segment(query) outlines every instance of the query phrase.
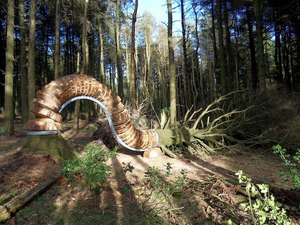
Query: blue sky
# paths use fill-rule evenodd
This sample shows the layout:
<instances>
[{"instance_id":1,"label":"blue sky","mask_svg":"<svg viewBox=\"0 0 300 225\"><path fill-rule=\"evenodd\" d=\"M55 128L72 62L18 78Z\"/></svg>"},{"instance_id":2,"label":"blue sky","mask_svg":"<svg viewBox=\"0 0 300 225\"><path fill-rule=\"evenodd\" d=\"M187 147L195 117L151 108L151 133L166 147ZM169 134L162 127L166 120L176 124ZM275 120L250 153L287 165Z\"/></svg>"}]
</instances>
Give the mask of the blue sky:
<instances>
[{"instance_id":1,"label":"blue sky","mask_svg":"<svg viewBox=\"0 0 300 225\"><path fill-rule=\"evenodd\" d=\"M165 22L163 23L167 24L168 17L167 12L167 3L166 5L167 0L139 0L138 5L138 14L141 15L142 15L144 11L149 11L154 17L158 23ZM180 24L180 17L179 8L178 8L174 10L173 11L173 22L174 20L173 27L173 31L175 31L176 27L179 29L181 25ZM174 3L173 6L174 8Z\"/></svg>"}]
</instances>

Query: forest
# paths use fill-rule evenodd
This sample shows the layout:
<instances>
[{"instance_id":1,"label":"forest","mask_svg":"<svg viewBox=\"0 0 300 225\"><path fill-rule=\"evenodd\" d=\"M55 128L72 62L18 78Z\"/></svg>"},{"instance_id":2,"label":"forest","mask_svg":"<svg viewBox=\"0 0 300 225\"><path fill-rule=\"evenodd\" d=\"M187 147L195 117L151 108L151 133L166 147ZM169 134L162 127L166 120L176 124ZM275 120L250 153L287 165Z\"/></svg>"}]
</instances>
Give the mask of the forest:
<instances>
[{"instance_id":1,"label":"forest","mask_svg":"<svg viewBox=\"0 0 300 225\"><path fill-rule=\"evenodd\" d=\"M258 151L267 158L271 148L284 160L295 154L292 161L285 161L285 166L293 168L287 176L294 188L289 187L291 192L299 189L300 107L300 0L162 0L159 6L165 7L167 23L160 22L148 11L140 13L139 6L143 2L138 0L30 0L0 0L0 154L3 137L3 146L8 146L9 138L17 138L26 122L35 119L33 108L37 106L35 99L38 91L50 83L73 74L85 74L105 85L117 95L128 110L134 125L142 129L155 129L159 138L159 149L172 160L207 154L215 154L219 151L225 154L244 154L250 149L251 158ZM145 172L149 178L143 187L151 186L157 195L170 196L163 205L152 200L139 198L134 202L140 206L147 223L170 224L196 224L194 218L179 219L178 215L187 213L189 209L180 210L182 190L195 190L183 171L172 187L167 183L155 183L152 177L157 176L168 180L172 166L168 162L164 175L152 168ZM112 150L117 144L100 120L103 114L99 107L87 100L80 100L71 104L62 112L64 137L68 142L68 132L74 132L79 135L84 131L90 135L83 144L70 143L75 148L85 145L87 149L92 149L87 143L92 136L107 142ZM249 217L231 212L238 209L232 206L232 200L215 197L215 205L202 205L207 209L200 220L220 224L225 220L233 224L265 224L255 221L253 208ZM210 177L209 182L216 192L238 191L238 187L223 180L214 180ZM109 191L104 181L85 180L86 184L92 182L91 186L99 196L99 190ZM293 222L297 224L299 215L289 207L299 205L300 198L297 193L297 201L286 203ZM126 224L132 224L119 215L106 224ZM282 186L276 183L273 191L284 199L289 199L287 192L278 191ZM271 156L268 166L272 170L281 164ZM254 185L239 172L239 181L247 186ZM223 214L215 211L208 213L208 209L217 209L221 204L225 217L216 216ZM174 26L174 12L180 14L179 26ZM130 161L123 170L123 175L132 170ZM277 211L278 217L287 224L284 213ZM3 204L0 184L0 223ZM0 168L7 168L3 163L9 159L0 157ZM162 214L166 207L177 208L166 213ZM257 181L271 183L261 176ZM154 204L159 208L154 210L147 204ZM34 148L35 144L28 144L28 138L25 146ZM58 178L54 171L53 183L57 182ZM124 184L130 194L136 193ZM81 122L89 125L83 129ZM163 158L156 162L166 163ZM104 173L111 174L107 167ZM270 217L270 224L276 220ZM65 180L70 175L63 174ZM23 223L28 222L25 215Z\"/></svg>"},{"instance_id":2,"label":"forest","mask_svg":"<svg viewBox=\"0 0 300 225\"><path fill-rule=\"evenodd\" d=\"M176 119L181 120L189 108L198 109L212 102L218 97L233 91L246 89L251 93L262 92L269 88L278 89L283 88L289 92L299 92L300 50L299 3L295 0L283 1L184 1L172 2L172 8L180 8L181 18L181 30L172 30L172 20L165 24L156 21L150 13L138 14L138 3L133 1L37 1L1 2L1 44L0 109L10 114L20 115L23 122L27 121L32 100L38 90L53 79L66 75L77 73L89 74L108 86L125 101L130 101L134 106L143 102L148 108L157 111L170 107L170 83L174 82L176 106ZM170 50L175 56L169 61ZM5 95L9 109L5 110ZM168 11L167 2L163 3ZM9 134L13 133L12 129L8 129Z\"/></svg>"}]
</instances>

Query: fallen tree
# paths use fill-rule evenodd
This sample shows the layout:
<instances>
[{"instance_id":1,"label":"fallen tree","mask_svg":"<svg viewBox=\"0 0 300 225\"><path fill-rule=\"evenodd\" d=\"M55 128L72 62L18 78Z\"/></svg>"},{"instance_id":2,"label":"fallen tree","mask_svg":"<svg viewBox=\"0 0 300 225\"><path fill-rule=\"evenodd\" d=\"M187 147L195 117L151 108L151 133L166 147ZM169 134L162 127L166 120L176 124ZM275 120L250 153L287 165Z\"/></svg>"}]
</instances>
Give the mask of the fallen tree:
<instances>
[{"instance_id":1,"label":"fallen tree","mask_svg":"<svg viewBox=\"0 0 300 225\"><path fill-rule=\"evenodd\" d=\"M207 108L194 111L188 110L182 122L175 124L170 124L167 114L163 111L161 117L161 129L156 129L157 134L158 132L160 146L167 154L176 158L176 154L170 150L170 146L178 146L192 153L196 152L197 153L205 151L205 152L212 153L220 149L236 150L237 145L243 144L246 142L236 139L234 136L232 127L236 129L240 125L241 121L240 119L245 117L245 113L251 108L241 109L243 110L234 109L224 113L224 106L219 106L230 98L230 97L239 92L232 92L217 99L206 107Z\"/></svg>"},{"instance_id":2,"label":"fallen tree","mask_svg":"<svg viewBox=\"0 0 300 225\"><path fill-rule=\"evenodd\" d=\"M55 177L57 178L52 178L36 186L27 192L11 200L3 205L0 205L0 222L10 219L12 214L16 213L16 212L22 208L28 203L34 199L34 198L50 188L52 185L58 181L59 177Z\"/></svg>"}]
</instances>

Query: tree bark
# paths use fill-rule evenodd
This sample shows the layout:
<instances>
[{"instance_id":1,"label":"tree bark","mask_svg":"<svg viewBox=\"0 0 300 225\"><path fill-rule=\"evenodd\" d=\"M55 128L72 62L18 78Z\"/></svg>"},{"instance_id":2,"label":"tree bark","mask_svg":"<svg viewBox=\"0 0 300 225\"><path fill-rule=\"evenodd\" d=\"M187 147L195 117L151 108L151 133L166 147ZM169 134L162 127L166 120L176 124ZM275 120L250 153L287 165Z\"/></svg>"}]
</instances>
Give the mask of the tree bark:
<instances>
[{"instance_id":1,"label":"tree bark","mask_svg":"<svg viewBox=\"0 0 300 225\"><path fill-rule=\"evenodd\" d=\"M197 6L196 4L193 8L193 10L195 18L195 28L196 46L195 52L196 70L196 74L199 73L199 81L201 97L202 104L203 104L205 100L204 95L204 88L203 81L202 68L201 63L202 65L202 59L200 64L199 59L199 55L200 43L198 31L198 23L199 23L198 19L198 15L199 9L198 11ZM195 104L195 108L200 107L201 104L198 103L198 105ZM196 100L197 100L198 94L193 98ZM196 94L198 92L195 86L195 90Z\"/></svg>"},{"instance_id":2,"label":"tree bark","mask_svg":"<svg viewBox=\"0 0 300 225\"><path fill-rule=\"evenodd\" d=\"M130 82L130 86L131 100L133 109L137 109L137 103L138 105L136 93L135 73L136 69L135 56L135 28L138 6L138 0L135 0L135 7L132 16L132 23L131 42L131 67Z\"/></svg>"},{"instance_id":3,"label":"tree bark","mask_svg":"<svg viewBox=\"0 0 300 225\"><path fill-rule=\"evenodd\" d=\"M54 79L57 79L59 76L59 70L60 48L60 19L59 12L60 0L56 0L55 17L55 42L54 59Z\"/></svg>"},{"instance_id":4,"label":"tree bark","mask_svg":"<svg viewBox=\"0 0 300 225\"><path fill-rule=\"evenodd\" d=\"M222 0L217 0L216 11L217 9L217 21L219 45L220 62L221 80L221 94L224 95L225 95L227 91L226 72L225 55L225 51L223 37L222 17L222 13L221 9L222 3L221 5Z\"/></svg>"},{"instance_id":5,"label":"tree bark","mask_svg":"<svg viewBox=\"0 0 300 225\"><path fill-rule=\"evenodd\" d=\"M36 84L35 77L35 42L36 22L36 0L32 0L31 2L30 9L30 19L29 38L28 59L28 103L29 109L33 108L34 106L33 100L35 96L36 92L36 87L35 89ZM31 113L29 112L28 118L33 120L35 116Z\"/></svg>"},{"instance_id":6,"label":"tree bark","mask_svg":"<svg viewBox=\"0 0 300 225\"><path fill-rule=\"evenodd\" d=\"M233 90L233 79L232 63L232 59L231 40L231 36L229 24L228 11L227 4L227 0L225 0L223 1L224 9L224 16L226 36L226 43L227 67L226 65L227 70L227 74L228 80L227 84L228 88L227 92L232 92Z\"/></svg>"},{"instance_id":7,"label":"tree bark","mask_svg":"<svg viewBox=\"0 0 300 225\"><path fill-rule=\"evenodd\" d=\"M89 72L89 54L87 38L87 14L88 4L89 0L85 0L84 9L83 21L82 34L82 50L83 64L81 69L81 73L84 74L88 74Z\"/></svg>"},{"instance_id":8,"label":"tree bark","mask_svg":"<svg viewBox=\"0 0 300 225\"><path fill-rule=\"evenodd\" d=\"M213 50L214 58L212 62L212 72L216 74L215 77L217 77L219 76L216 70L218 64L219 58L218 52L217 49L217 40L216 36L215 19L215 12L214 1L216 0L212 0L211 6L211 14L212 32L213 46ZM215 85L213 83L211 86L211 90L212 96L214 95L213 92L214 92L213 90ZM217 78L217 82L219 82L218 80Z\"/></svg>"},{"instance_id":9,"label":"tree bark","mask_svg":"<svg viewBox=\"0 0 300 225\"><path fill-rule=\"evenodd\" d=\"M5 125L6 131L8 136L12 136L14 133L14 125L13 121L14 117L13 88L13 78L14 50L14 1L8 1L7 27L6 53L6 58L5 79Z\"/></svg>"},{"instance_id":10,"label":"tree bark","mask_svg":"<svg viewBox=\"0 0 300 225\"><path fill-rule=\"evenodd\" d=\"M23 194L13 199L7 203L2 206L0 206L0 222L10 219L12 213L15 213L22 208L28 203L43 192L50 188L52 185L58 181L59 177L55 178L52 178L36 186L30 190Z\"/></svg>"},{"instance_id":11,"label":"tree bark","mask_svg":"<svg viewBox=\"0 0 300 225\"><path fill-rule=\"evenodd\" d=\"M21 83L21 123L25 123L28 119L28 102L27 93L28 95L27 88L27 76L26 63L27 65L26 56L26 43L25 39L26 37L25 33L24 12L24 5L23 0L19 0L18 4L19 12L20 35L20 63Z\"/></svg>"},{"instance_id":12,"label":"tree bark","mask_svg":"<svg viewBox=\"0 0 300 225\"><path fill-rule=\"evenodd\" d=\"M52 159L58 163L62 163L66 160L73 160L77 158L77 154L75 150L72 149L72 148L66 140L59 134L52 134L48 135L28 135L27 138L26 143L24 147L26 153L38 153L50 155Z\"/></svg>"},{"instance_id":13,"label":"tree bark","mask_svg":"<svg viewBox=\"0 0 300 225\"><path fill-rule=\"evenodd\" d=\"M253 5L254 3L254 10L256 21L257 41L257 45L258 65L258 74L259 86L259 90L262 92L266 90L266 72L264 59L264 55L263 36L263 30L262 17L262 13L263 1L261 0L254 0Z\"/></svg>"},{"instance_id":14,"label":"tree bark","mask_svg":"<svg viewBox=\"0 0 300 225\"><path fill-rule=\"evenodd\" d=\"M190 98L190 93L188 90L188 81L187 64L187 50L186 41L187 43L186 36L186 26L185 15L184 4L184 0L182 0L180 1L181 7L181 18L182 36L182 40L183 56L182 67L182 71L184 86L184 96L185 106L188 108L190 108L190 102L191 96Z\"/></svg>"},{"instance_id":15,"label":"tree bark","mask_svg":"<svg viewBox=\"0 0 300 225\"><path fill-rule=\"evenodd\" d=\"M247 6L246 10L246 14L248 29L249 44L250 50L250 76L249 78L251 82L252 83L248 85L248 88L251 90L257 90L258 86L258 78L257 71L256 54L254 41L253 30L253 23L252 14L249 8Z\"/></svg>"},{"instance_id":16,"label":"tree bark","mask_svg":"<svg viewBox=\"0 0 300 225\"><path fill-rule=\"evenodd\" d=\"M280 36L281 34L281 30L279 25L277 21L275 24L275 29L274 27L275 33L275 53L274 57L276 69L276 78L275 78L279 84L283 84L283 76L282 63L281 46Z\"/></svg>"},{"instance_id":17,"label":"tree bark","mask_svg":"<svg viewBox=\"0 0 300 225\"><path fill-rule=\"evenodd\" d=\"M98 28L99 32L100 46L100 72L101 76L100 74L101 80L100 80L104 85L106 82L106 78L104 66L104 43L103 38L102 23L102 19L99 19L99 23Z\"/></svg>"},{"instance_id":18,"label":"tree bark","mask_svg":"<svg viewBox=\"0 0 300 225\"><path fill-rule=\"evenodd\" d=\"M172 32L172 25L173 21L172 14L172 2L171 0L167 0L168 14L168 41L169 59L169 63L170 83L170 121L171 123L175 123L177 119L176 100L176 72L175 67L174 50Z\"/></svg>"},{"instance_id":19,"label":"tree bark","mask_svg":"<svg viewBox=\"0 0 300 225\"><path fill-rule=\"evenodd\" d=\"M121 23L120 20L121 8L120 4L120 0L117 0L116 3L116 17L115 32L116 38L115 36L116 42L116 58L117 64L118 82L118 94L122 100L124 98L123 81L123 74L121 60L122 59L121 55L120 30Z\"/></svg>"}]
</instances>

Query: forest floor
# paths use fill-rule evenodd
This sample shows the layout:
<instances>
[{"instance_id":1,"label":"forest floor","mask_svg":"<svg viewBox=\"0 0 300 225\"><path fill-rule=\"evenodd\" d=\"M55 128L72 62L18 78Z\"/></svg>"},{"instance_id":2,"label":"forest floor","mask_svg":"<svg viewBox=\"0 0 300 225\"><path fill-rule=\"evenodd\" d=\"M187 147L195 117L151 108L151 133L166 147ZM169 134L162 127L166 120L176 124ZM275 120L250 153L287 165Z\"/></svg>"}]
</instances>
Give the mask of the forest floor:
<instances>
[{"instance_id":1,"label":"forest floor","mask_svg":"<svg viewBox=\"0 0 300 225\"><path fill-rule=\"evenodd\" d=\"M115 156L106 163L111 166L113 173L104 189L97 195L85 185L81 178L71 180L62 178L48 190L14 214L10 220L4 222L4 224L122 224L226 224L230 218L234 224L251 224L251 218L240 205L241 202L247 202L247 198L238 191L240 187L235 173L241 170L257 184L265 183L271 185L271 191L286 210L289 216L295 224L300 224L299 207L300 195L292 189L291 184L278 175L278 171L285 169L280 158L269 150L258 149L244 150L237 153L219 152L218 154L197 156L193 155L182 157L176 159L163 155L156 158L144 158L141 153L135 152L120 148ZM0 205L29 190L38 184L51 178L59 176L60 165L51 160L48 156L24 154L23 147L26 141L26 131L21 129L22 125L16 122L14 137L0 136ZM63 135L77 152L82 155L86 153L83 147L92 142L103 145L102 141L96 141L91 138L96 126L90 124L87 129L82 129L77 133L70 131L64 133ZM158 179L156 188L149 185L149 169L154 167L164 175L168 167L171 175ZM172 192L169 197L164 195L171 192L165 188L174 184L179 180L184 181L184 186L180 193ZM186 178L182 179L182 169L186 172ZM234 181L236 185L230 185L227 181ZM0 119L0 128L4 121Z\"/></svg>"}]
</instances>

